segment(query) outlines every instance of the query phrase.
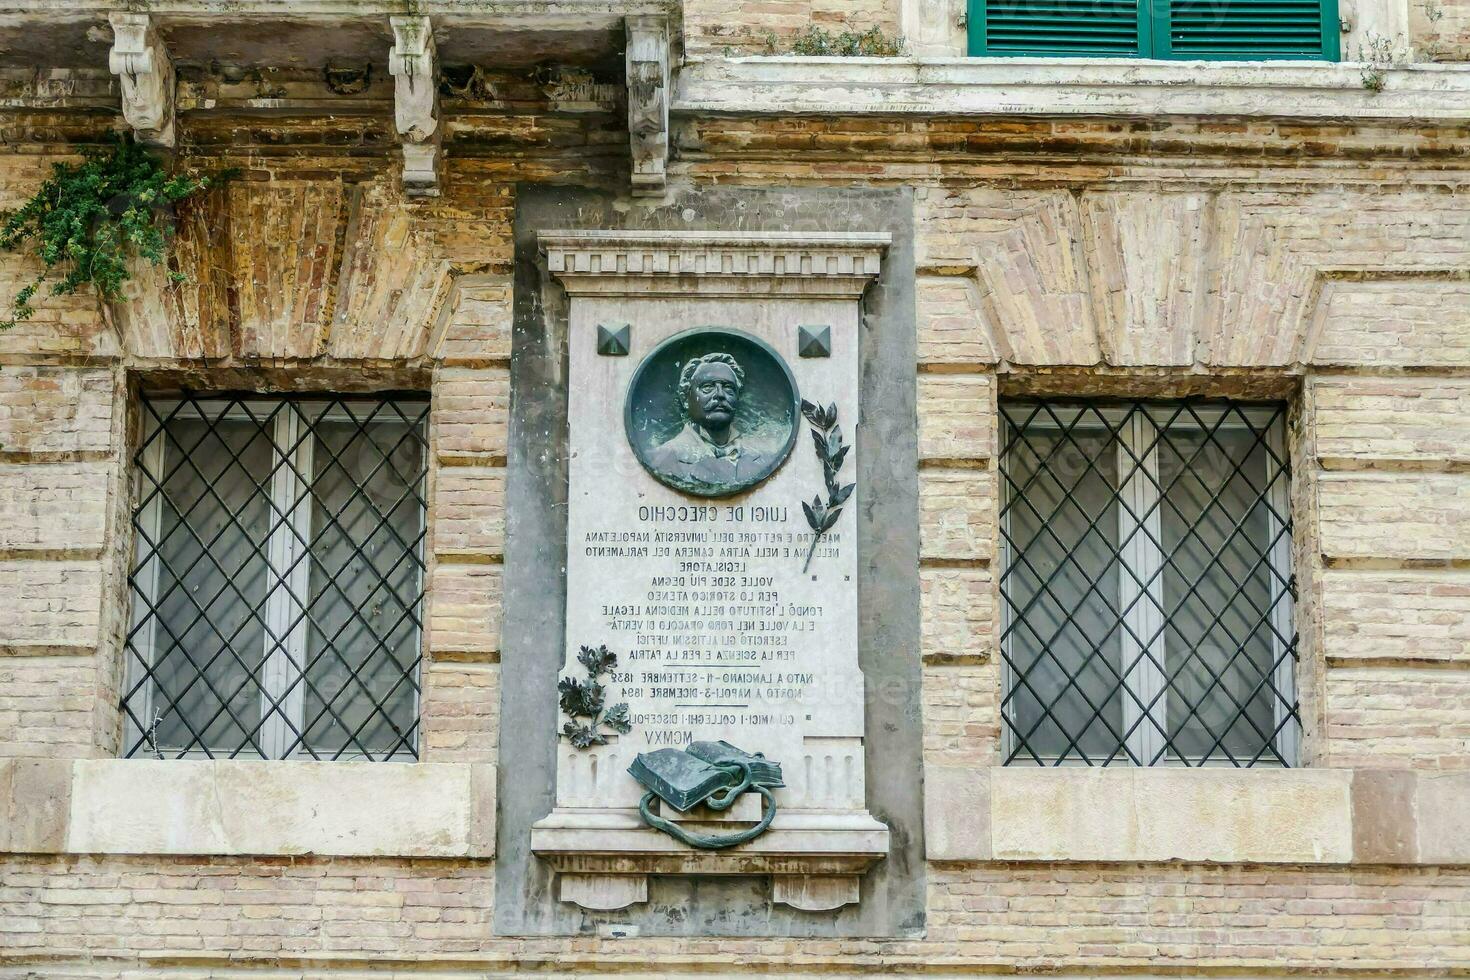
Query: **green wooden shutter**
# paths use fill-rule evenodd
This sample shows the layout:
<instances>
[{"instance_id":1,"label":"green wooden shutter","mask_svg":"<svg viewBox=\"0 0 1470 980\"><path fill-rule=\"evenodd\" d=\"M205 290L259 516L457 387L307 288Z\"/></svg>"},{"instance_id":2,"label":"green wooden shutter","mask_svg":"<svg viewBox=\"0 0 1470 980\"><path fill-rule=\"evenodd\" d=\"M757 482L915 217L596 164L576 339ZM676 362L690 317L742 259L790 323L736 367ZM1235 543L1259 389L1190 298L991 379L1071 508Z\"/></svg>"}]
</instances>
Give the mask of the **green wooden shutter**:
<instances>
[{"instance_id":1,"label":"green wooden shutter","mask_svg":"<svg viewBox=\"0 0 1470 980\"><path fill-rule=\"evenodd\" d=\"M1155 57L1180 59L1239 60L1289 59L1336 60L1338 56L1337 0L1155 0Z\"/></svg>"},{"instance_id":2,"label":"green wooden shutter","mask_svg":"<svg viewBox=\"0 0 1470 980\"><path fill-rule=\"evenodd\" d=\"M1339 56L1337 0L970 0L969 30L970 54L977 56L1147 57L1172 59L1235 60L1298 59L1337 60Z\"/></svg>"},{"instance_id":3,"label":"green wooden shutter","mask_svg":"<svg viewBox=\"0 0 1470 980\"><path fill-rule=\"evenodd\" d=\"M1138 57L1146 50L1149 19L1136 0L974 0L969 19L970 50L973 55L998 56L1017 56Z\"/></svg>"}]
</instances>

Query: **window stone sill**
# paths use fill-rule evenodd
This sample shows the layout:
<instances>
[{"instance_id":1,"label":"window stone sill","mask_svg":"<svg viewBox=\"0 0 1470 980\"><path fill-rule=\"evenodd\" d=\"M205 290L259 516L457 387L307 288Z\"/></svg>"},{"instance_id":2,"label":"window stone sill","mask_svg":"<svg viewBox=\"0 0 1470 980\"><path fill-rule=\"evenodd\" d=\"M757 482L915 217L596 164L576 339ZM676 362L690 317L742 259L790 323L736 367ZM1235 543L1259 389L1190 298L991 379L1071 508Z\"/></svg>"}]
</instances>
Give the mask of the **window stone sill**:
<instances>
[{"instance_id":1,"label":"window stone sill","mask_svg":"<svg viewBox=\"0 0 1470 980\"><path fill-rule=\"evenodd\" d=\"M1419 773L1396 770L1153 768L1037 768L927 767L925 782L926 854L932 861L1122 862L1199 862L1244 864L1470 864L1470 773Z\"/></svg>"},{"instance_id":2,"label":"window stone sill","mask_svg":"<svg viewBox=\"0 0 1470 980\"><path fill-rule=\"evenodd\" d=\"M313 762L0 759L0 832L0 852L63 854L133 854L201 856L286 855L430 858L488 858L494 856L495 766L486 764L341 763Z\"/></svg>"},{"instance_id":3,"label":"window stone sill","mask_svg":"<svg viewBox=\"0 0 1470 980\"><path fill-rule=\"evenodd\" d=\"M1246 118L1377 120L1438 122L1470 119L1470 65L1418 64L1384 70L1384 90L1374 94L1363 87L1361 64L1309 62L1190 62L1107 59L1016 58L818 58L781 56L692 59L680 73L673 110L676 114L745 114L900 115L1224 116Z\"/></svg>"}]
</instances>

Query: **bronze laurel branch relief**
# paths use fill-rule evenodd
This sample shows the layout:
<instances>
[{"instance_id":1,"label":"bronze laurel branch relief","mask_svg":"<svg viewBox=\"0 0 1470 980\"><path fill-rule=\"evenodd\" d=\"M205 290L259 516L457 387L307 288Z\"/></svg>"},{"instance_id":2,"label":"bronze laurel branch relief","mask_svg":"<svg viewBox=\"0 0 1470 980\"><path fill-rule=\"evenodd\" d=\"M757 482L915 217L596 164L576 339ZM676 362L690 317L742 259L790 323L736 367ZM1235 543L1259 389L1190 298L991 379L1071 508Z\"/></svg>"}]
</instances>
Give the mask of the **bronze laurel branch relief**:
<instances>
[{"instance_id":1,"label":"bronze laurel branch relief","mask_svg":"<svg viewBox=\"0 0 1470 980\"><path fill-rule=\"evenodd\" d=\"M560 709L569 719L562 727L561 734L567 737L575 748L584 749L607 743L609 733L626 734L631 730L628 704L623 702L610 706L606 706L606 690L598 678L616 669L618 657L603 644L596 648L581 646L577 659L587 673L586 681L571 677L562 677L558 684Z\"/></svg>"},{"instance_id":2,"label":"bronze laurel branch relief","mask_svg":"<svg viewBox=\"0 0 1470 980\"><path fill-rule=\"evenodd\" d=\"M839 479L850 445L844 444L841 429L837 424L838 410L835 403L830 403L825 407L803 400L801 404L802 412L812 427L811 432L817 455L822 465L827 496L824 503L820 495L815 495L810 503L803 501L802 508L813 534L802 569L803 574L808 570L821 537L837 523L843 506L855 488L855 483L841 484Z\"/></svg>"}]
</instances>

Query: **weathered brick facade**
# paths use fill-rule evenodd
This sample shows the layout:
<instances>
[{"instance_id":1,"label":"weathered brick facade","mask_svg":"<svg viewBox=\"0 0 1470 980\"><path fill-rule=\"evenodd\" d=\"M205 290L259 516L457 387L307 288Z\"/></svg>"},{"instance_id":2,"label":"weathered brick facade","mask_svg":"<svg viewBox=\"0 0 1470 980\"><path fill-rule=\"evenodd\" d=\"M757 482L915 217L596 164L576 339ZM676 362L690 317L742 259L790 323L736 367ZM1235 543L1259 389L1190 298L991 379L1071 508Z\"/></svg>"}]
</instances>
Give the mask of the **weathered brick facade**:
<instances>
[{"instance_id":1,"label":"weathered brick facade","mask_svg":"<svg viewBox=\"0 0 1470 980\"><path fill-rule=\"evenodd\" d=\"M144 978L401 976L927 974L1446 976L1470 970L1470 421L1470 113L1391 117L1345 68L1329 67L1352 111L1301 111L1285 86L1256 111L1173 114L1048 112L1045 105L969 115L904 103L873 114L823 106L846 86L841 62L802 115L750 104L741 112L706 112L674 85L668 199L619 199L678 228L681 196L717 186L903 188L913 193L919 629L917 647L888 653L922 662L922 689L911 709L931 785L955 786L1002 763L997 400L1007 395L1239 396L1289 403L1303 766L1347 773L1339 820L1349 852L1266 860L1248 839L1231 860L1016 859L991 850L989 790L925 792L926 818L976 830L973 846L930 843L924 916L901 936L842 938L815 929L777 938L621 936L591 924L578 935L525 937L495 931L495 848L416 858L399 851L239 854L229 844L161 855L91 849L68 810L82 790L73 762L118 756L139 389L303 391L420 390L431 396L420 760L428 765L517 767L500 753L502 600L515 569L506 564L516 290L515 208L523 187L545 184L626 194L629 150L620 56L588 58L551 30L522 38L544 54L506 71L482 48L473 82L441 89L444 159L438 198L410 198L401 191L390 82L377 75L362 95L331 95L298 58L275 86L211 73L207 59L187 57L178 162L241 174L180 214L172 262L186 282L140 264L125 300L104 306L90 293L44 301L36 317L0 334L0 853L0 977ZM51 65L40 43L4 63L10 98L0 110L0 206L27 199L50 167L118 127L116 79L97 66ZM674 8L676 49L708 65L777 48L811 26L917 35L930 4L892 0L687 0ZM1438 64L1392 70L1389 93L1417 71L1469 102L1470 5L1409 4L1407 41ZM0 292L6 299L37 269L32 259L3 256ZM336 15L315 12L310 36L320 43ZM38 1L25 23L41 26L59 9Z\"/></svg>"}]
</instances>

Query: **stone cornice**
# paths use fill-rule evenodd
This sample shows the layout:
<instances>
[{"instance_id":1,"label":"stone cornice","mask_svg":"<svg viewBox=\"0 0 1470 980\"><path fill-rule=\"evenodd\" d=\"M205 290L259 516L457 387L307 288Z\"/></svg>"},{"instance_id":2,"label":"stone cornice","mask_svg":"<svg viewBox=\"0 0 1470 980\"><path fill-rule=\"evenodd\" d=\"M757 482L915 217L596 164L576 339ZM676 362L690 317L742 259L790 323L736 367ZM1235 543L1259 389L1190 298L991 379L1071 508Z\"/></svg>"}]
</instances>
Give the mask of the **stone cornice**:
<instances>
[{"instance_id":1,"label":"stone cornice","mask_svg":"<svg viewBox=\"0 0 1470 980\"><path fill-rule=\"evenodd\" d=\"M495 23L536 19L575 22L577 18L600 17L619 19L627 15L667 13L672 5L671 0L421 0L411 6L416 15L444 18L444 23ZM264 19L377 18L403 14L410 8L400 0L150 0L145 9L154 17L223 17L232 21ZM0 22L34 17L47 19L95 16L103 18L123 5L111 0L0 0Z\"/></svg>"},{"instance_id":2,"label":"stone cornice","mask_svg":"<svg viewBox=\"0 0 1470 980\"><path fill-rule=\"evenodd\" d=\"M1419 64L1383 70L1384 90L1372 93L1363 86L1363 65L1350 63L1218 63L1083 59L1006 58L1002 59L810 58L780 57L708 58L689 61L680 75L672 112L688 116L716 114L766 116L789 114L923 116L1215 116L1317 120L1450 122L1470 120L1470 65Z\"/></svg>"},{"instance_id":3,"label":"stone cornice","mask_svg":"<svg viewBox=\"0 0 1470 980\"><path fill-rule=\"evenodd\" d=\"M885 233L697 232L631 231L547 231L538 236L549 270L571 293L620 294L662 292L694 292L702 295L745 294L764 292L813 296L858 296L879 274L883 253L892 239Z\"/></svg>"}]
</instances>

